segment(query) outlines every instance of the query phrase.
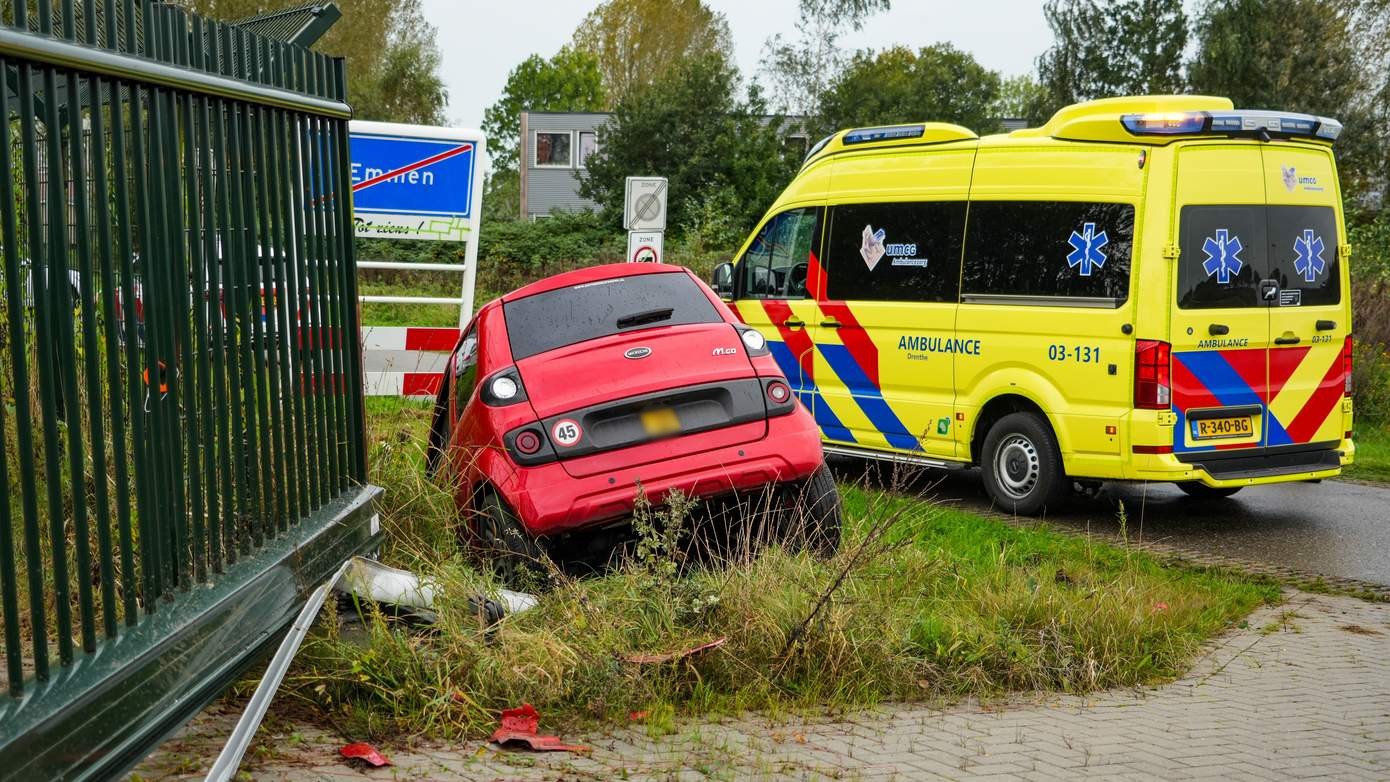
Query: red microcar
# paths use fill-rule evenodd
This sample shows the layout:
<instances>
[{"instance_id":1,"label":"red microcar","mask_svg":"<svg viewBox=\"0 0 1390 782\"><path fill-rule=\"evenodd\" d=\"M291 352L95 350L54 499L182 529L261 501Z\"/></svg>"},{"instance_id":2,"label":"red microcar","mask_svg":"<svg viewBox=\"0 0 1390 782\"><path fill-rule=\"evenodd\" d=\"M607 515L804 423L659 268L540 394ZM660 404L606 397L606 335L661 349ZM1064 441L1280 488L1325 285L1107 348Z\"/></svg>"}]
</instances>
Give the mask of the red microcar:
<instances>
[{"instance_id":1,"label":"red microcar","mask_svg":"<svg viewBox=\"0 0 1390 782\"><path fill-rule=\"evenodd\" d=\"M703 282L684 268L657 264L613 264L568 272L535 282L485 305L463 333L449 361L437 400L430 436L429 469L449 475L473 539L500 559L588 557L617 543L613 532L630 520L639 490L658 506L672 489L708 502L744 495L780 496L795 512L801 542L823 553L838 545L841 502L822 455L819 431L808 411L800 405L759 332L741 323Z\"/></svg>"}]
</instances>

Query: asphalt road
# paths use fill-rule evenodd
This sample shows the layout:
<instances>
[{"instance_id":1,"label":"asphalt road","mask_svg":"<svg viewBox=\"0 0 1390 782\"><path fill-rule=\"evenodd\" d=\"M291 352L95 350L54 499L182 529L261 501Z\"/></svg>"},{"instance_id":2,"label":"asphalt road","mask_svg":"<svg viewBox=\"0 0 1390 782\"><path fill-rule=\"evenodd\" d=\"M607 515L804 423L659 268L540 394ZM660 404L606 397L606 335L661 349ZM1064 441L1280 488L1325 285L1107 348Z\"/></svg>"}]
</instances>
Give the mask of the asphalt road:
<instances>
[{"instance_id":1,"label":"asphalt road","mask_svg":"<svg viewBox=\"0 0 1390 782\"><path fill-rule=\"evenodd\" d=\"M1227 499L1195 501L1170 484L1106 484L1095 498L1077 495L1061 514L1050 514L1046 520L1061 527L1111 533L1119 532L1118 501L1124 501L1130 537L1164 543L1184 550L1285 567L1326 576L1390 585L1390 488L1339 481L1295 483L1247 488ZM992 506L974 469L947 473L934 472L914 482L914 487L943 502L987 510ZM864 468L854 460L836 459L835 466L842 477L852 478Z\"/></svg>"}]
</instances>

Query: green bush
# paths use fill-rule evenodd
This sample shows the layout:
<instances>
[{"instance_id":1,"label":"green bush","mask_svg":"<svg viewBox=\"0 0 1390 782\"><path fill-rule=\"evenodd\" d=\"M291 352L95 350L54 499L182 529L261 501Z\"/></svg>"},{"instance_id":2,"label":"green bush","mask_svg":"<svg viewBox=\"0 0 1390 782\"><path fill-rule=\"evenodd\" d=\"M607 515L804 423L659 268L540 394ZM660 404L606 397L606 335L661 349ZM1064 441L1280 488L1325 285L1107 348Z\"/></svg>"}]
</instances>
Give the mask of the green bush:
<instances>
[{"instance_id":1,"label":"green bush","mask_svg":"<svg viewBox=\"0 0 1390 782\"><path fill-rule=\"evenodd\" d=\"M1348 229L1349 239L1354 249L1351 268L1351 273L1354 283L1377 284L1383 285L1390 284L1390 213L1379 214L1374 220L1350 225Z\"/></svg>"},{"instance_id":2,"label":"green bush","mask_svg":"<svg viewBox=\"0 0 1390 782\"><path fill-rule=\"evenodd\" d=\"M1390 424L1390 346L1383 343L1357 342L1354 347L1354 359L1353 378L1356 396L1355 401L1356 424L1358 428L1380 428Z\"/></svg>"},{"instance_id":3,"label":"green bush","mask_svg":"<svg viewBox=\"0 0 1390 782\"><path fill-rule=\"evenodd\" d=\"M480 263L536 268L576 262L604 263L621 261L625 252L625 236L621 228L590 212L570 214L557 213L550 217L535 221L496 221L485 224L480 232L479 255Z\"/></svg>"}]
</instances>

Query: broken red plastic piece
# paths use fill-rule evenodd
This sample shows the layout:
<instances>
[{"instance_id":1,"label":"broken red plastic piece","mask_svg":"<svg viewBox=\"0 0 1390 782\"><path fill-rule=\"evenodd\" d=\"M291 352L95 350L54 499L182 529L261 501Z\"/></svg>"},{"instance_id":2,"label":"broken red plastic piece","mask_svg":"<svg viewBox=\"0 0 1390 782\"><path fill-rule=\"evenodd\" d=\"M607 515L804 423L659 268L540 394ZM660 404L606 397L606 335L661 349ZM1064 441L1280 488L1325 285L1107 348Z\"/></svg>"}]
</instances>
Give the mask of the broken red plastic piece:
<instances>
[{"instance_id":1,"label":"broken red plastic piece","mask_svg":"<svg viewBox=\"0 0 1390 782\"><path fill-rule=\"evenodd\" d=\"M375 767L390 766L391 762L371 744L363 742L358 742L343 746L340 751L341 756L348 759L359 759Z\"/></svg>"},{"instance_id":2,"label":"broken red plastic piece","mask_svg":"<svg viewBox=\"0 0 1390 782\"><path fill-rule=\"evenodd\" d=\"M520 708L506 709L502 711L500 727L492 734L490 741L503 746L520 744L534 751L553 751L586 752L590 750L587 746L563 744L557 736L538 736L539 714L531 704L525 703Z\"/></svg>"},{"instance_id":3,"label":"broken red plastic piece","mask_svg":"<svg viewBox=\"0 0 1390 782\"><path fill-rule=\"evenodd\" d=\"M703 653L723 646L728 641L727 637L722 637L716 640L684 650L673 652L650 654L630 654L624 655L620 658L627 662L637 664L655 664L677 660Z\"/></svg>"}]
</instances>

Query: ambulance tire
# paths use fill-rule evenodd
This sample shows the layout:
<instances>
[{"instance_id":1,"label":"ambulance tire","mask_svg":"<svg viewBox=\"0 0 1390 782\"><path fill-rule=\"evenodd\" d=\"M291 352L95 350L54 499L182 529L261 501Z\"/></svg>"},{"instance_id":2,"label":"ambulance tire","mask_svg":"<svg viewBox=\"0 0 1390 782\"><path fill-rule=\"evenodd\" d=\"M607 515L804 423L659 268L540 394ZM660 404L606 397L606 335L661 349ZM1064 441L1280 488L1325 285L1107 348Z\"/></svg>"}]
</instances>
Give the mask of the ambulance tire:
<instances>
[{"instance_id":1,"label":"ambulance tire","mask_svg":"<svg viewBox=\"0 0 1390 782\"><path fill-rule=\"evenodd\" d=\"M1056 510L1066 501L1072 484L1064 473L1062 459L1055 435L1046 420L1034 413L1016 412L1002 417L991 426L986 436L980 458L981 471L986 490L997 506L1013 514L1029 516L1037 515L1050 508Z\"/></svg>"},{"instance_id":2,"label":"ambulance tire","mask_svg":"<svg viewBox=\"0 0 1390 782\"><path fill-rule=\"evenodd\" d=\"M520 521L495 492L487 490L480 496L476 517L476 542L481 556L502 583L511 588L527 591L539 589L544 583L546 554L540 543L527 532Z\"/></svg>"},{"instance_id":3,"label":"ambulance tire","mask_svg":"<svg viewBox=\"0 0 1390 782\"><path fill-rule=\"evenodd\" d=\"M1244 487L1211 487L1199 482L1191 482L1180 482L1175 485L1191 498L1198 499L1222 499L1232 496Z\"/></svg>"}]
</instances>

